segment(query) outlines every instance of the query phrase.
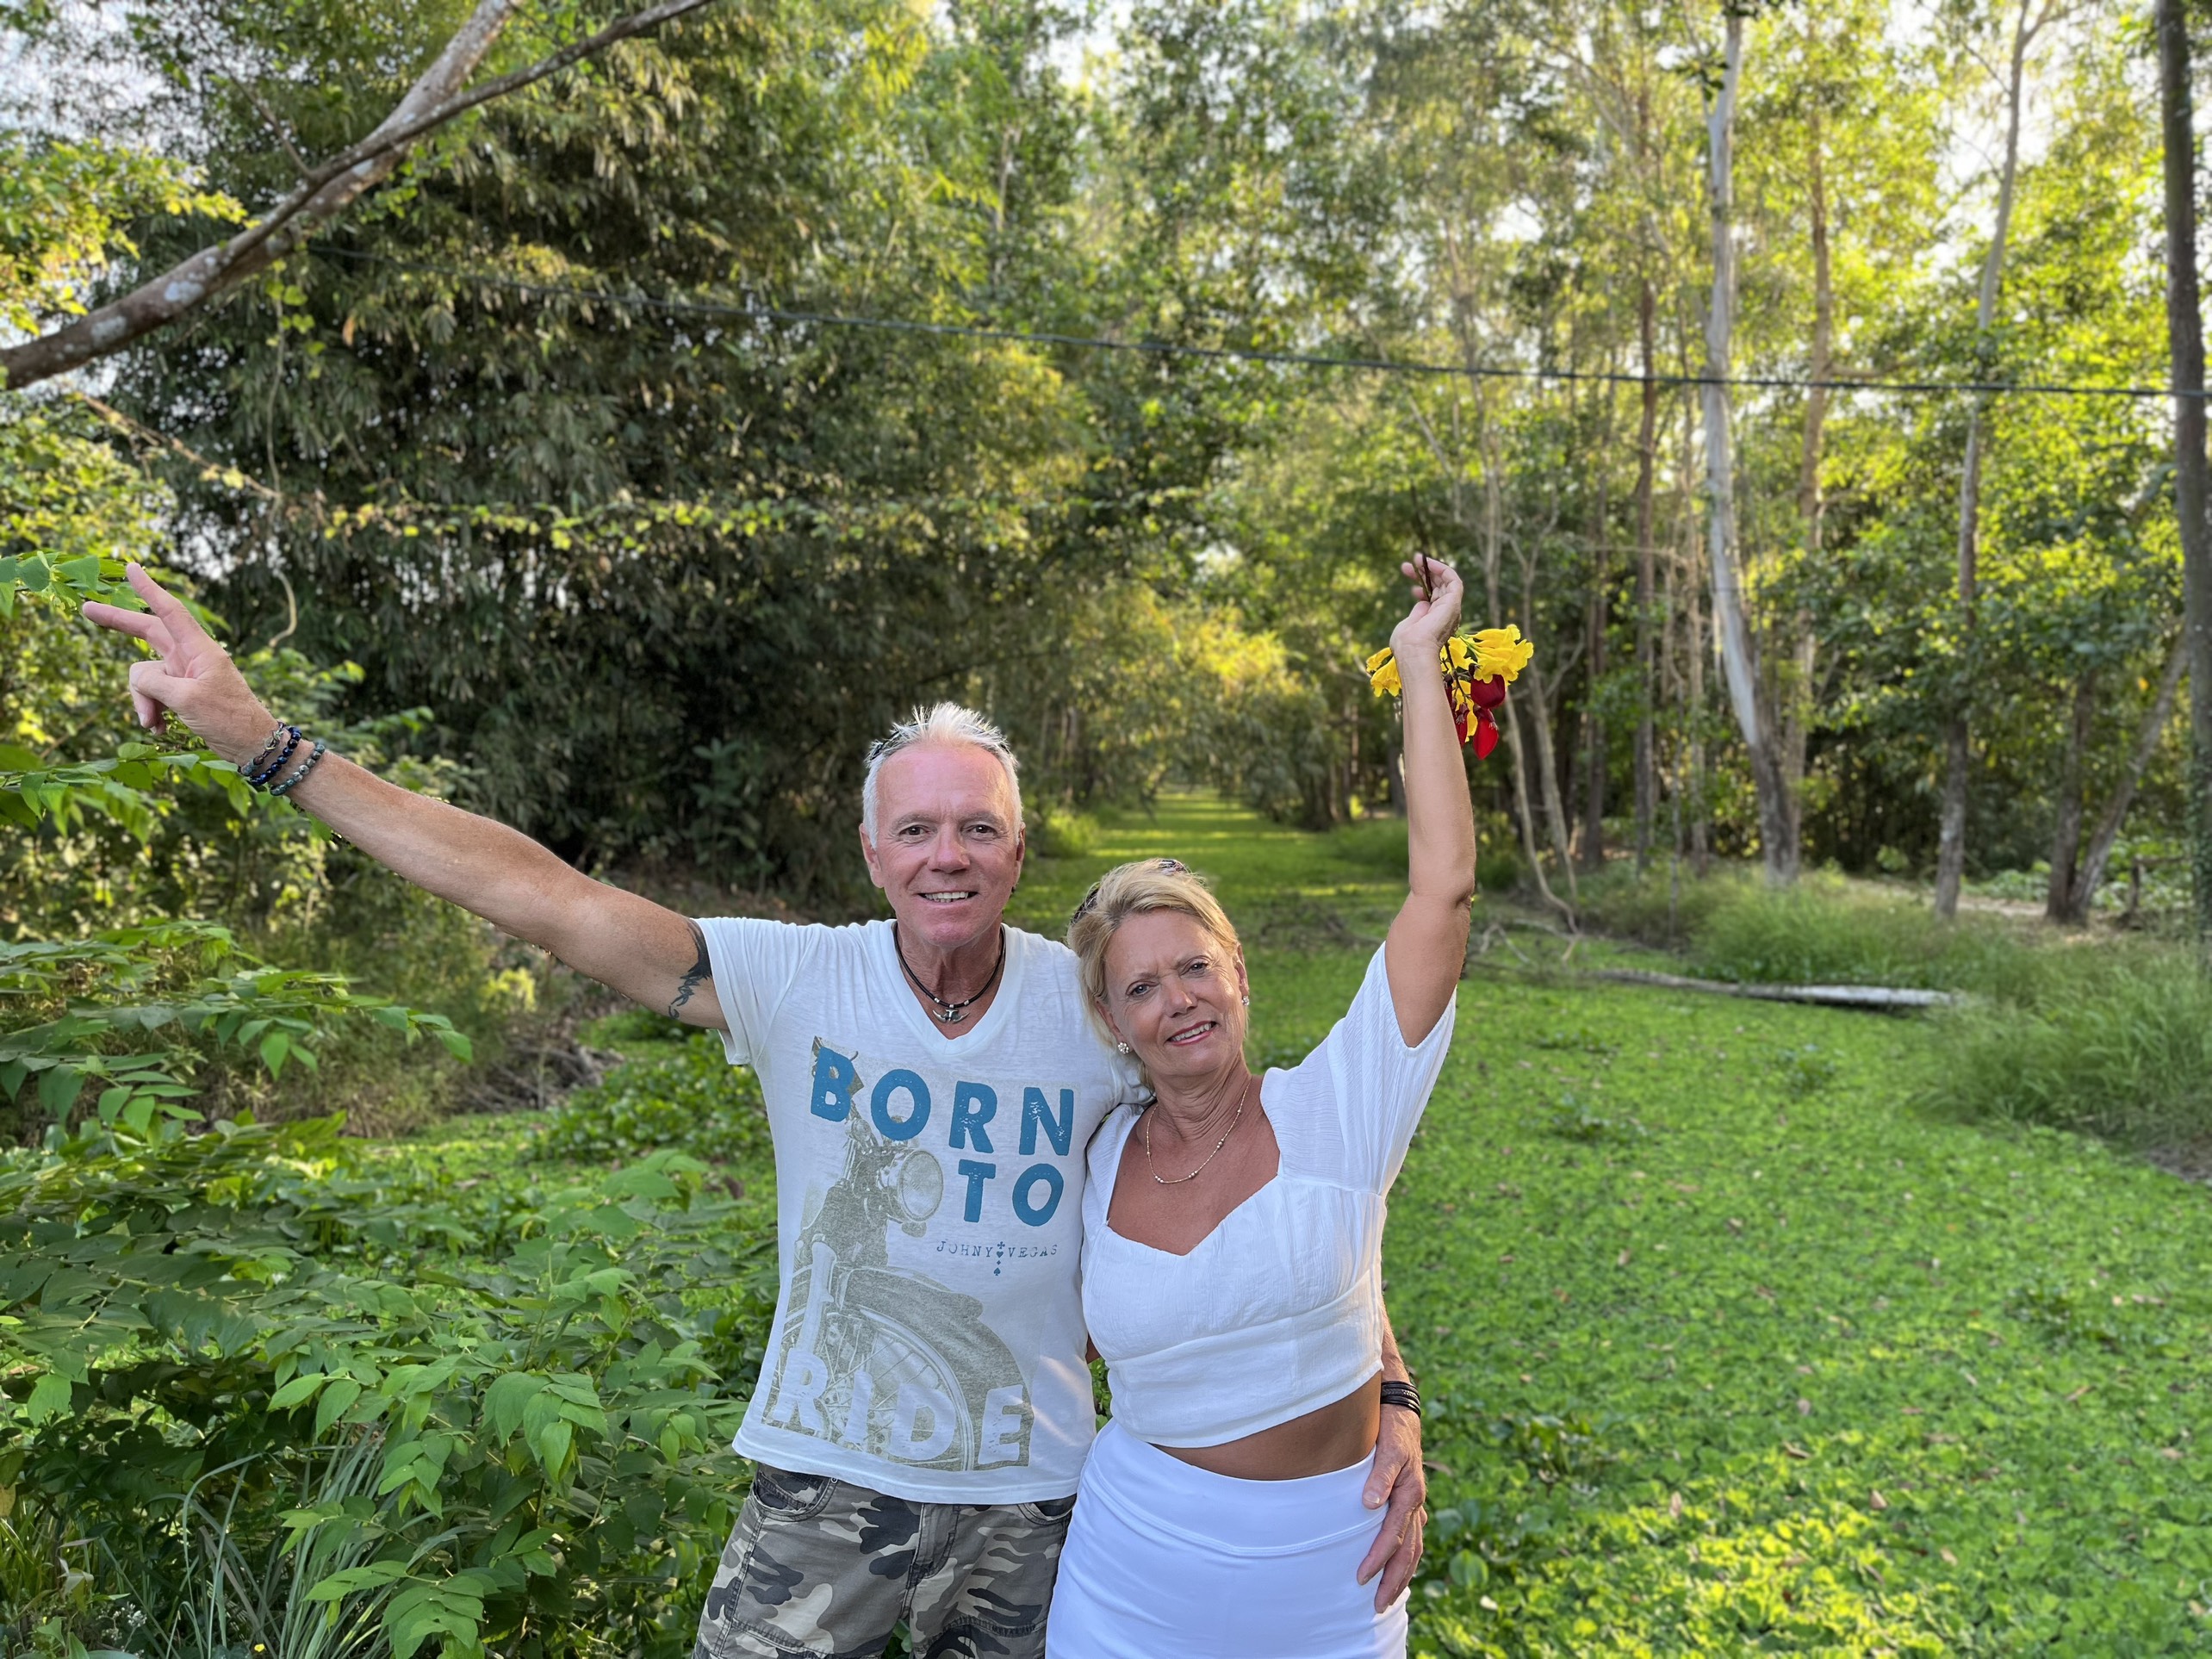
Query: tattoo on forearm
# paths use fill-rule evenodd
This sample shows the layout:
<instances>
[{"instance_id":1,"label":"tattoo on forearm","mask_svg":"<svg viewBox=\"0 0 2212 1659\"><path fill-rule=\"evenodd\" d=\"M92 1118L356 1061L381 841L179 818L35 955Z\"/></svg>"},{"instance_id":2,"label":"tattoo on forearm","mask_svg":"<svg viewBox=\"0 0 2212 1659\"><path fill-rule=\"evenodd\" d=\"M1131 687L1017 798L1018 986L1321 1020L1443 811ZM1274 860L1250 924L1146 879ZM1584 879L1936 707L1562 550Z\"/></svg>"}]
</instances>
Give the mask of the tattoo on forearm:
<instances>
[{"instance_id":1,"label":"tattoo on forearm","mask_svg":"<svg viewBox=\"0 0 2212 1659\"><path fill-rule=\"evenodd\" d=\"M687 925L697 947L696 961L681 977L674 997L666 1010L670 1018L680 1018L680 1011L692 998L699 985L711 979L711 966L706 941L702 929L694 923L687 922Z\"/></svg>"}]
</instances>

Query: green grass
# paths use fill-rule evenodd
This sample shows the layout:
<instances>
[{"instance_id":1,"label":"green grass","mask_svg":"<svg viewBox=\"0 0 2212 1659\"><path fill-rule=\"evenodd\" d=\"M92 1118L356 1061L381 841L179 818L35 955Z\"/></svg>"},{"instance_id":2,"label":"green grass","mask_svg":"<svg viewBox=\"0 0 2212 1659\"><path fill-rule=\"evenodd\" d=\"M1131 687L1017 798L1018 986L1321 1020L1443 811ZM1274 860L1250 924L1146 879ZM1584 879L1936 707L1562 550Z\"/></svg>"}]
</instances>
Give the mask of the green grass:
<instances>
[{"instance_id":1,"label":"green grass","mask_svg":"<svg viewBox=\"0 0 2212 1659\"><path fill-rule=\"evenodd\" d=\"M1430 1566L1414 1597L1416 1654L2184 1655L2212 1646L2212 1196L2088 1140L2043 1128L1979 1127L1910 1103L1957 1038L1944 1024L1564 982L1492 953L1463 990L1454 1050L1395 1195L1385 1259L1392 1315L1426 1396L1433 1488ZM1015 917L1053 934L1086 885L1110 862L1171 851L1210 873L1251 945L1256 1049L1293 1052L1315 1041L1342 1010L1402 888L1403 827L1378 822L1327 836L1300 835L1209 801L1169 799L1157 817L1104 815L1089 856L1032 861ZM513 1165L530 1119L460 1122L394 1155L436 1158L451 1176ZM745 1159L745 1220L770 1226L774 1202L763 1164Z\"/></svg>"},{"instance_id":2,"label":"green grass","mask_svg":"<svg viewBox=\"0 0 2212 1659\"><path fill-rule=\"evenodd\" d=\"M1672 907L1663 872L1637 879L1624 868L1586 885L1593 923L1645 941L1673 941L1693 974L1732 983L1877 985L1967 992L1969 1004L1942 1018L1928 1073L1915 1087L1933 1108L1967 1118L2086 1131L2130 1145L2186 1142L2212 1135L2212 987L2178 943L2144 935L2052 929L2037 921L1981 915L1937 922L1925 898L1822 875L1777 893L1743 870L1684 884Z\"/></svg>"}]
</instances>

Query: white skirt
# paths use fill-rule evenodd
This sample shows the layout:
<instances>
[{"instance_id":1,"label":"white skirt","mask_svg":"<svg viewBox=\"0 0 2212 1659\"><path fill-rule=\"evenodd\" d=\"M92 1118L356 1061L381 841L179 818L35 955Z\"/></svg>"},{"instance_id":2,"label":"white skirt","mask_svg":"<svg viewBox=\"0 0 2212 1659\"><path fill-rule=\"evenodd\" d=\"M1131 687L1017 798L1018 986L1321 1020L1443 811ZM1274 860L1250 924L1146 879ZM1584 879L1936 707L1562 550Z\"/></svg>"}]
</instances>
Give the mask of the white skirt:
<instances>
[{"instance_id":1,"label":"white skirt","mask_svg":"<svg viewBox=\"0 0 2212 1659\"><path fill-rule=\"evenodd\" d=\"M1355 1573L1382 1525L1383 1511L1366 1509L1361 1498L1372 1459L1341 1470L1294 1481L1246 1481L1203 1471L1109 1424L1095 1441L1082 1476L1047 1624L1047 1659L1403 1659L1408 1621L1403 1595L1382 1615L1374 1612L1375 1583L1358 1584Z\"/></svg>"}]
</instances>

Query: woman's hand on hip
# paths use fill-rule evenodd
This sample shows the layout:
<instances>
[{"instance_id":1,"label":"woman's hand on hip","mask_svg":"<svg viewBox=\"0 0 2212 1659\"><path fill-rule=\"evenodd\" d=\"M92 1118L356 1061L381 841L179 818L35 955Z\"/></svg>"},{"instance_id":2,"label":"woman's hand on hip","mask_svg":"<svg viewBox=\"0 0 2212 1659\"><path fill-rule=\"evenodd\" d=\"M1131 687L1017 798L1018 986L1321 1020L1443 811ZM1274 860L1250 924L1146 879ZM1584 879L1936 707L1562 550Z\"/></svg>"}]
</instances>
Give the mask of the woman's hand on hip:
<instances>
[{"instance_id":1,"label":"woman's hand on hip","mask_svg":"<svg viewBox=\"0 0 2212 1659\"><path fill-rule=\"evenodd\" d=\"M1421 1454L1420 1419L1413 1412L1385 1405L1381 1413L1381 1427L1375 1457L1364 1495L1370 1508L1388 1503L1377 1536L1358 1569L1357 1581L1363 1585L1379 1575L1374 1604L1378 1613L1393 1604L1408 1586L1423 1556L1426 1487Z\"/></svg>"}]
</instances>

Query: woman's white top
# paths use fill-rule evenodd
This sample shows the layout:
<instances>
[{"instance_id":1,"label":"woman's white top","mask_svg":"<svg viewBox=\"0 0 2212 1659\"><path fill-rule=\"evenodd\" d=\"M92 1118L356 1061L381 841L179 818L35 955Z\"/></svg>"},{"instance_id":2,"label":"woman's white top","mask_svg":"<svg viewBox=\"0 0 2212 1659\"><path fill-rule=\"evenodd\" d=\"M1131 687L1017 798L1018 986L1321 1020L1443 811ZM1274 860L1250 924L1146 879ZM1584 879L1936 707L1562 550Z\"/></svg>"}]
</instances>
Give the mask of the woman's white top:
<instances>
[{"instance_id":1,"label":"woman's white top","mask_svg":"<svg viewBox=\"0 0 2212 1659\"><path fill-rule=\"evenodd\" d=\"M1381 1252L1389 1191L1449 1047L1457 1009L1450 1005L1419 1046L1403 1042L1379 948L1348 1012L1299 1066L1266 1072L1259 1098L1279 1144L1279 1171L1184 1256L1154 1248L1116 1234L1107 1220L1119 1166L1139 1113L1117 1108L1090 1144L1081 1262L1084 1310L1090 1338L1109 1367L1114 1416L1128 1432L1155 1445L1196 1447L1230 1443L1342 1399L1379 1372L1382 1323Z\"/></svg>"}]
</instances>

